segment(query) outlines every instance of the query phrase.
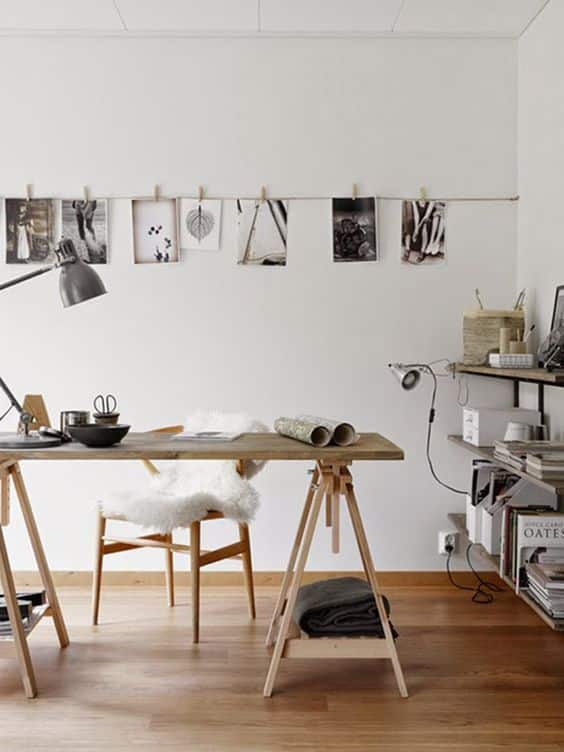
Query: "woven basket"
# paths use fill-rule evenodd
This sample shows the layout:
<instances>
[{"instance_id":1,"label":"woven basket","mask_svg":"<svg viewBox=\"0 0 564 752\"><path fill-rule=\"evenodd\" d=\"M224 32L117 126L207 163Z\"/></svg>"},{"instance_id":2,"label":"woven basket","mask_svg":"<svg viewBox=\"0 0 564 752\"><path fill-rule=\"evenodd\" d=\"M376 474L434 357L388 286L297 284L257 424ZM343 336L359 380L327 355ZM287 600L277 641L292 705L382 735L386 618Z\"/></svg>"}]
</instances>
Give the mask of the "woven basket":
<instances>
[{"instance_id":1,"label":"woven basket","mask_svg":"<svg viewBox=\"0 0 564 752\"><path fill-rule=\"evenodd\" d=\"M525 319L525 310L480 310L464 313L463 320L463 365L487 365L490 352L499 352L499 333L501 328L512 328L515 332L515 340L518 330L523 334Z\"/></svg>"}]
</instances>

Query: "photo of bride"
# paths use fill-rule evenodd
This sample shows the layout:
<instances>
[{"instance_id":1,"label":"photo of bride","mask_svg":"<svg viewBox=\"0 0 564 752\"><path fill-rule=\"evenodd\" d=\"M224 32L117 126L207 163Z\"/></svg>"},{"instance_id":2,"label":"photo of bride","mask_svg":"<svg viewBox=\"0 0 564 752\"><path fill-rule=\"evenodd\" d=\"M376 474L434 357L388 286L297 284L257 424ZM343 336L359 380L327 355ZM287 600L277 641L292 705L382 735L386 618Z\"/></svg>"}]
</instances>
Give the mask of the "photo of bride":
<instances>
[{"instance_id":1,"label":"photo of bride","mask_svg":"<svg viewBox=\"0 0 564 752\"><path fill-rule=\"evenodd\" d=\"M6 220L6 262L10 264L37 263L44 263L50 261L53 256L52 251L56 236L57 209L55 200L47 199L35 199L7 198L5 202Z\"/></svg>"}]
</instances>

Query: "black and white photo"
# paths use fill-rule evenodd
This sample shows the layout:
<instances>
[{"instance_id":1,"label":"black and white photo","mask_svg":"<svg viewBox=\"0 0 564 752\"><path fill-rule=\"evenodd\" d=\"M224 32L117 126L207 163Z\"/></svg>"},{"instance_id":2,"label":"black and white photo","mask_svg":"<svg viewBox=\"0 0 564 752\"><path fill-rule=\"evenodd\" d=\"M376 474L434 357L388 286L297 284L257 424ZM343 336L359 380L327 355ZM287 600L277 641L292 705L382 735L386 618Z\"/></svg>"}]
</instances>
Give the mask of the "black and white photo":
<instances>
[{"instance_id":1,"label":"black and white photo","mask_svg":"<svg viewBox=\"0 0 564 752\"><path fill-rule=\"evenodd\" d=\"M132 204L132 209L134 260L136 264L155 263L173 263L179 260L177 233L177 224L176 203L175 199L133 199Z\"/></svg>"},{"instance_id":2,"label":"black and white photo","mask_svg":"<svg viewBox=\"0 0 564 752\"><path fill-rule=\"evenodd\" d=\"M41 263L52 261L54 257L54 248L57 237L58 224L57 217L57 201L49 199L39 199L5 198L5 209L6 262L10 264Z\"/></svg>"},{"instance_id":3,"label":"black and white photo","mask_svg":"<svg viewBox=\"0 0 564 752\"><path fill-rule=\"evenodd\" d=\"M245 265L280 266L286 266L287 254L288 201L270 199L260 200L247 200L237 199L238 227L238 263Z\"/></svg>"},{"instance_id":4,"label":"black and white photo","mask_svg":"<svg viewBox=\"0 0 564 752\"><path fill-rule=\"evenodd\" d=\"M222 201L218 200L179 199L178 203L180 232L180 246L182 250L219 250L220 244L221 221Z\"/></svg>"},{"instance_id":5,"label":"black and white photo","mask_svg":"<svg viewBox=\"0 0 564 752\"><path fill-rule=\"evenodd\" d=\"M374 198L334 198L332 202L333 222L333 262L342 262L378 261L378 239L376 215L376 203Z\"/></svg>"},{"instance_id":6,"label":"black and white photo","mask_svg":"<svg viewBox=\"0 0 564 752\"><path fill-rule=\"evenodd\" d=\"M402 262L407 264L428 266L443 262L445 258L445 213L446 207L445 203L437 201L411 200L402 202Z\"/></svg>"},{"instance_id":7,"label":"black and white photo","mask_svg":"<svg viewBox=\"0 0 564 752\"><path fill-rule=\"evenodd\" d=\"M73 241L79 256L82 260L92 264L107 264L108 245L107 240L107 200L89 200L69 199L62 201L62 234Z\"/></svg>"}]
</instances>

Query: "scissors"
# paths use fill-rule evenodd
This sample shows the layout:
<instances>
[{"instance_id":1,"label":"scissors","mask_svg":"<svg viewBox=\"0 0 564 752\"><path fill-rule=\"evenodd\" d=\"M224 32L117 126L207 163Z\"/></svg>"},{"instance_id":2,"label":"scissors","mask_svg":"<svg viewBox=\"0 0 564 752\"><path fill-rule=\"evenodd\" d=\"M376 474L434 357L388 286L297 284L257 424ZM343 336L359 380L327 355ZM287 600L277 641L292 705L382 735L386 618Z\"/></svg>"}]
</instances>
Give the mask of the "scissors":
<instances>
[{"instance_id":1,"label":"scissors","mask_svg":"<svg viewBox=\"0 0 564 752\"><path fill-rule=\"evenodd\" d=\"M95 397L93 404L95 411L100 414L110 414L116 411L117 405L117 401L114 395L110 394L106 395L106 396L100 394Z\"/></svg>"}]
</instances>

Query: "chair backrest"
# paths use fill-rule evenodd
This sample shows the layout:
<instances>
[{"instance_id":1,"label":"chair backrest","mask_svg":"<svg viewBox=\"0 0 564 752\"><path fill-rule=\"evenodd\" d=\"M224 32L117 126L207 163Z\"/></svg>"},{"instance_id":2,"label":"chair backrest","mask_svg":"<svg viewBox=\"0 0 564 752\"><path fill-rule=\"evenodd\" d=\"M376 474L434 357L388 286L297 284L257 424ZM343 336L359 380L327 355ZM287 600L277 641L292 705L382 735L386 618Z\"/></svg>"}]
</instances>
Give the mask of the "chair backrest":
<instances>
[{"instance_id":1,"label":"chair backrest","mask_svg":"<svg viewBox=\"0 0 564 752\"><path fill-rule=\"evenodd\" d=\"M175 434L182 432L184 428L183 425L172 425L168 426L160 427L147 432L148 433ZM143 459L142 462L151 475L157 475L161 473L154 463L147 459ZM245 469L244 461L238 459L237 464L237 471L241 477L244 475Z\"/></svg>"}]
</instances>

